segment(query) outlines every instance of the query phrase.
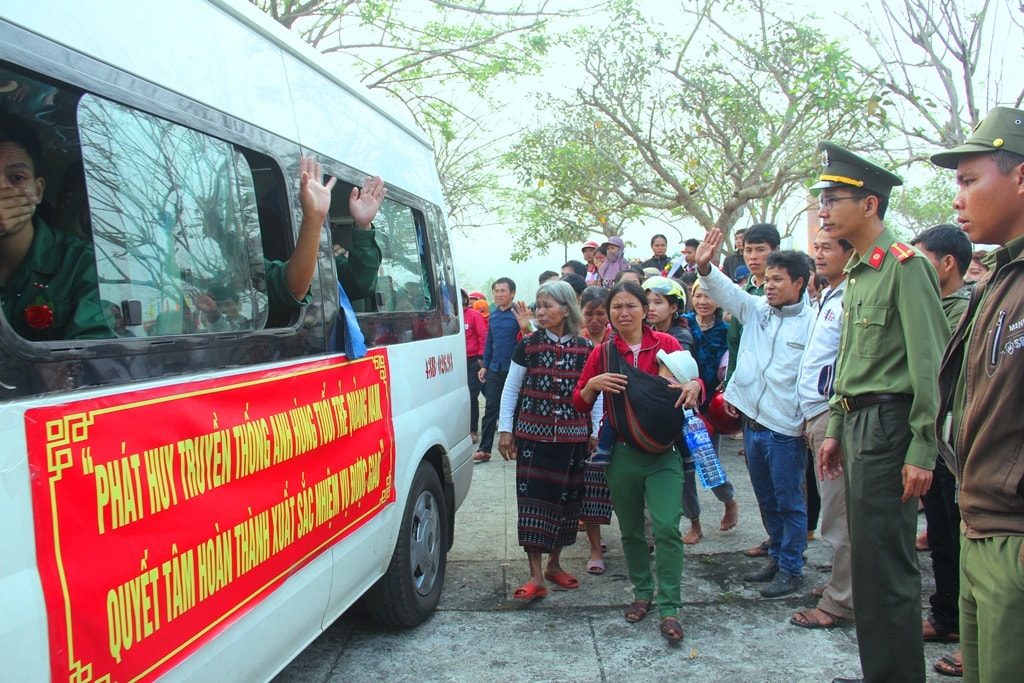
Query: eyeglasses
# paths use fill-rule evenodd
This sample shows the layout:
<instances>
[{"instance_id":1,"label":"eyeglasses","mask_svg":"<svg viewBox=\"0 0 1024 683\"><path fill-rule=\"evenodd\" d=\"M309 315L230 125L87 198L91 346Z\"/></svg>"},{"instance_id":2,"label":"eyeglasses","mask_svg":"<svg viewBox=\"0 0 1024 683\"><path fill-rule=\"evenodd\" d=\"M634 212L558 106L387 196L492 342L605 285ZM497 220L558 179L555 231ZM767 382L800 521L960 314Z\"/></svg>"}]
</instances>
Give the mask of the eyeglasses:
<instances>
[{"instance_id":1,"label":"eyeglasses","mask_svg":"<svg viewBox=\"0 0 1024 683\"><path fill-rule=\"evenodd\" d=\"M819 208L829 212L835 203L839 201L850 199L859 200L864 198L856 195L851 195L849 196L819 196L818 201Z\"/></svg>"}]
</instances>

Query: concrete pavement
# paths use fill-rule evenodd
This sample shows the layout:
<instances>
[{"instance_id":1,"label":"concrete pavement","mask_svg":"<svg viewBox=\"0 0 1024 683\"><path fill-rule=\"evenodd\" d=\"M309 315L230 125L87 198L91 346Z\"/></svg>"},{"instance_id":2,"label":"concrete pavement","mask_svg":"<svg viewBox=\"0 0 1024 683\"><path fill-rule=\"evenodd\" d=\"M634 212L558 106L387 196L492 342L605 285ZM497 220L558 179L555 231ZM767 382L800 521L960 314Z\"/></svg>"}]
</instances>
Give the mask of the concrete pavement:
<instances>
[{"instance_id":1,"label":"concrete pavement","mask_svg":"<svg viewBox=\"0 0 1024 683\"><path fill-rule=\"evenodd\" d=\"M809 542L802 592L770 601L759 597L760 584L745 584L740 576L764 562L741 553L765 537L742 458L737 455L741 442L724 439L722 463L736 487L740 508L740 525L728 532L717 531L723 507L709 491L700 490L705 538L695 546L687 546L682 583L683 606L679 614L686 636L681 644L669 644L659 634L657 612L638 624L627 623L621 614L632 597L615 522L603 532L608 545L606 575L586 575L587 545L584 535L563 553L563 567L577 575L582 586L574 591L549 591L548 597L527 603L512 600L512 592L528 578L526 558L516 538L515 465L497 459L476 466L470 494L456 517L455 544L448 557L447 579L439 610L426 624L409 631L384 630L362 619L354 610L342 617L274 680L278 683L360 681L450 681L476 683L487 681L607 681L780 682L803 681L828 683L834 677L860 675L854 628L811 631L788 624L794 611L815 606L809 590L826 581L831 549L820 539ZM931 670L931 664L956 645L925 644L928 682L949 680ZM926 605L932 582L928 555L919 554L924 576L922 605Z\"/></svg>"}]
</instances>

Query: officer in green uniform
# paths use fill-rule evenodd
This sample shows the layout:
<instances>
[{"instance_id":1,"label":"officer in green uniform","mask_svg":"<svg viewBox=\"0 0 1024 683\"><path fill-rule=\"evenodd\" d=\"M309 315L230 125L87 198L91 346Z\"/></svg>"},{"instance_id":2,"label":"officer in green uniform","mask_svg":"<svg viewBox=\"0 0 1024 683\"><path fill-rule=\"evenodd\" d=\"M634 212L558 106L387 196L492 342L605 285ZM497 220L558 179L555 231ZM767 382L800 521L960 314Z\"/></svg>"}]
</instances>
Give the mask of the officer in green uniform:
<instances>
[{"instance_id":1,"label":"officer in green uniform","mask_svg":"<svg viewBox=\"0 0 1024 683\"><path fill-rule=\"evenodd\" d=\"M942 457L956 475L963 533L960 558L960 630L963 660L963 679L967 682L1020 680L1024 671L1024 511L1024 431L1021 426L1021 407L1024 403L1024 110L1002 107L991 110L964 145L932 156L934 165L957 170L958 193L953 203L961 227L973 242L1001 245L985 257L990 274L974 287L967 310L945 351L939 376L940 412L936 425Z\"/></svg>"},{"instance_id":2,"label":"officer in green uniform","mask_svg":"<svg viewBox=\"0 0 1024 683\"><path fill-rule=\"evenodd\" d=\"M93 251L91 245L71 235L54 230L34 213L42 198L46 180L35 175L43 152L38 136L28 123L15 116L4 116L0 121L0 301L3 313L14 330L24 338L35 341L113 337L113 333L106 323L99 298Z\"/></svg>"},{"instance_id":3,"label":"officer in green uniform","mask_svg":"<svg viewBox=\"0 0 1024 683\"><path fill-rule=\"evenodd\" d=\"M826 436L819 450L819 471L833 479L845 471L852 560L853 597L857 612L856 627L864 681L925 682L922 623L920 613L921 582L915 547L918 499L929 487L937 454L933 425L938 403L934 379L948 331L940 302L937 276L928 260L894 238L882 222L892 188L902 184L901 178L829 142L819 145L824 167L814 190L820 190L818 214L824 231L833 239L846 238L856 249L845 269L847 284L834 390Z\"/></svg>"}]
</instances>

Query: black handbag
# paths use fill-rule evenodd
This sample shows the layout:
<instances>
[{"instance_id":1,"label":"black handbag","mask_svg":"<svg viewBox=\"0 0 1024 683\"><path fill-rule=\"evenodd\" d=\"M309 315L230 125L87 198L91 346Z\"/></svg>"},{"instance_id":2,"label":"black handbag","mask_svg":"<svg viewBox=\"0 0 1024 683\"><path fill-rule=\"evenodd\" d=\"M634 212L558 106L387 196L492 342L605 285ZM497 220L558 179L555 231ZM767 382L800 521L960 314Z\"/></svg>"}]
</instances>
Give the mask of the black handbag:
<instances>
[{"instance_id":1,"label":"black handbag","mask_svg":"<svg viewBox=\"0 0 1024 683\"><path fill-rule=\"evenodd\" d=\"M671 449L680 435L684 420L684 412L675 405L680 395L679 390L669 389L669 382L666 378L645 372L626 363L612 341L601 344L605 370L627 376L627 389L619 394L606 393L606 417L622 439L632 447L643 452L654 454L664 453Z\"/></svg>"}]
</instances>

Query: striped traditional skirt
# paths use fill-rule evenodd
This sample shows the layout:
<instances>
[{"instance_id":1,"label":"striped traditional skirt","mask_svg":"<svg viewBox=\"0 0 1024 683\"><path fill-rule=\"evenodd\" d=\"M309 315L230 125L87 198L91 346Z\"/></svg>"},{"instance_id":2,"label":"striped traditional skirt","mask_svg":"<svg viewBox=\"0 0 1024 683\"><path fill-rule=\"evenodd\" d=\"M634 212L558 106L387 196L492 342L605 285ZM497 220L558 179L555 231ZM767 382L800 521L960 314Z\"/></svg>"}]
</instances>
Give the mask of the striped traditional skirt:
<instances>
[{"instance_id":1,"label":"striped traditional skirt","mask_svg":"<svg viewBox=\"0 0 1024 683\"><path fill-rule=\"evenodd\" d=\"M587 442L546 443L517 438L516 478L518 510L518 532L519 544L528 550L547 552L575 544L584 492L583 482L584 462L587 456Z\"/></svg>"},{"instance_id":2,"label":"striped traditional skirt","mask_svg":"<svg viewBox=\"0 0 1024 683\"><path fill-rule=\"evenodd\" d=\"M604 467L588 466L584 469L584 493L582 510L580 516L583 523L606 525L610 525L613 508L610 490L606 479Z\"/></svg>"}]
</instances>

